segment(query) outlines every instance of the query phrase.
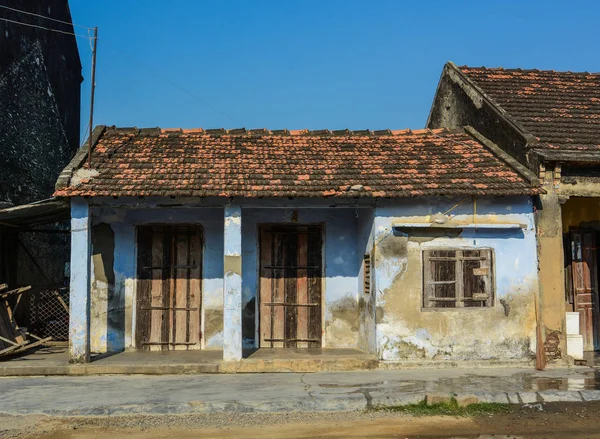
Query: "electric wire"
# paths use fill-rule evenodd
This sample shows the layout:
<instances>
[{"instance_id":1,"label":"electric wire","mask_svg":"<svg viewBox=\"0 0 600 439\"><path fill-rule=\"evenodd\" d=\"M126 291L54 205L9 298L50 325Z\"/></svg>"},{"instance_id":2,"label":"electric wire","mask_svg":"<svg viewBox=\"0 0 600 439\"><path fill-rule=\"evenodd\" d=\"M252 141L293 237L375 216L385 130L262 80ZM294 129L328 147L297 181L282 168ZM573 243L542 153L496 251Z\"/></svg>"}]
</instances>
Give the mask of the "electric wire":
<instances>
[{"instance_id":1,"label":"electric wire","mask_svg":"<svg viewBox=\"0 0 600 439\"><path fill-rule=\"evenodd\" d=\"M2 5L0 7L6 9L61 23L78 27L88 29L88 36L84 35L43 26L9 19L1 16L0 20L7 22L54 32L88 39L91 43L95 37L89 35L90 30L95 29L90 27L79 25L45 16L17 9ZM179 90L187 94L200 102L204 105L238 125L238 126L244 125L194 93L184 88L175 82L142 63L136 60L139 65ZM132 60L130 56L104 41L102 38L98 41L107 47L123 55Z\"/></svg>"},{"instance_id":2,"label":"electric wire","mask_svg":"<svg viewBox=\"0 0 600 439\"><path fill-rule=\"evenodd\" d=\"M77 37L89 39L94 37L92 37L88 36L60 30L46 27L38 25L27 23L22 22L9 19L0 16L0 20L7 22L21 25L36 28L68 35L72 35Z\"/></svg>"},{"instance_id":3,"label":"electric wire","mask_svg":"<svg viewBox=\"0 0 600 439\"><path fill-rule=\"evenodd\" d=\"M3 5L0 5L0 9L1 8L25 14L34 16L48 20L64 24L87 29L92 29L91 27L75 24L71 22L61 20L50 17L44 15L38 14L31 12L18 9Z\"/></svg>"}]
</instances>

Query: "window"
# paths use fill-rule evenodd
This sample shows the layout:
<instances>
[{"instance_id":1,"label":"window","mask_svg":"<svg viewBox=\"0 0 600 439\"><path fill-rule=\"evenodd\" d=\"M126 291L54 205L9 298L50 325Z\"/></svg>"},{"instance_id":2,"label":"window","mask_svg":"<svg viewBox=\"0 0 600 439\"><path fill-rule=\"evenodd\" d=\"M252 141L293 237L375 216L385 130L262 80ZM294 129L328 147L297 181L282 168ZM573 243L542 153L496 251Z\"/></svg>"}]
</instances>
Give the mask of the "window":
<instances>
[{"instance_id":1,"label":"window","mask_svg":"<svg viewBox=\"0 0 600 439\"><path fill-rule=\"evenodd\" d=\"M423 304L425 308L493 307L494 284L493 279L493 253L491 249L433 249L423 251L423 290L424 296Z\"/></svg>"},{"instance_id":2,"label":"window","mask_svg":"<svg viewBox=\"0 0 600 439\"><path fill-rule=\"evenodd\" d=\"M363 294L370 294L371 286L371 257L369 253L365 253L363 259L363 267L364 279Z\"/></svg>"}]
</instances>

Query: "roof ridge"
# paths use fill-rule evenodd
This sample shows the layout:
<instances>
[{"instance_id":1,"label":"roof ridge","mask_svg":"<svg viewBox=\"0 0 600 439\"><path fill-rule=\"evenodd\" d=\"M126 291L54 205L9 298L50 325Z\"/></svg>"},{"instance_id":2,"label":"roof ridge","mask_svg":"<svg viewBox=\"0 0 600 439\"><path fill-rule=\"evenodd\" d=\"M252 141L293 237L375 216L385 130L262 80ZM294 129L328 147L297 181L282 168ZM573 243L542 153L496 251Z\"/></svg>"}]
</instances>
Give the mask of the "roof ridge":
<instances>
[{"instance_id":1,"label":"roof ridge","mask_svg":"<svg viewBox=\"0 0 600 439\"><path fill-rule=\"evenodd\" d=\"M497 71L512 72L531 73L529 72L538 73L548 73L561 74L584 75L599 75L600 77L600 72L579 71L546 69L540 69L534 68L530 69L518 68L505 68L500 66L498 67L474 66L462 65L457 67L462 71L466 69L471 70Z\"/></svg>"},{"instance_id":2,"label":"roof ridge","mask_svg":"<svg viewBox=\"0 0 600 439\"><path fill-rule=\"evenodd\" d=\"M160 128L158 127L145 129L147 128L128 127L124 128L112 126L108 129L118 132L137 133L142 134L145 132L156 131L162 134L191 134L214 135L238 135L251 136L264 135L279 136L283 135L288 136L365 136L383 136L388 135L392 136L411 135L425 135L433 133L437 134L444 133L451 133L454 131L447 128L429 129L425 128L421 129L416 129L406 128L402 129L358 130L342 129L338 130L322 129L317 130L301 129L296 130L282 129L252 128L254 129L238 128L233 129L217 128Z\"/></svg>"}]
</instances>

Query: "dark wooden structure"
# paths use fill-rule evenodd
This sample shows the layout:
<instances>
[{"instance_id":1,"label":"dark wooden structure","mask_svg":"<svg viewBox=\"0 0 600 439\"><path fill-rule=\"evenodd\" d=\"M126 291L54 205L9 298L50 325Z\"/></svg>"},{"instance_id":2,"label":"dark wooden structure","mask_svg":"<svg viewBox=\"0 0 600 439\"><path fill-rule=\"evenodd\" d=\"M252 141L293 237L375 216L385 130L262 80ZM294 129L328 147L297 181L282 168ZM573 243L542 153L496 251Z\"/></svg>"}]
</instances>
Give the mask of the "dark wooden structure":
<instances>
[{"instance_id":1,"label":"dark wooden structure","mask_svg":"<svg viewBox=\"0 0 600 439\"><path fill-rule=\"evenodd\" d=\"M264 225L260 231L260 347L296 347L300 348L313 347L321 347L322 332L321 328L322 314L322 254L323 230L321 225Z\"/></svg>"},{"instance_id":2,"label":"dark wooden structure","mask_svg":"<svg viewBox=\"0 0 600 439\"><path fill-rule=\"evenodd\" d=\"M572 290L575 310L580 313L580 333L583 337L585 351L590 351L600 349L600 329L599 321L600 315L598 295L598 285L596 243L596 230L578 230L570 232L571 242L571 264L570 269L572 277Z\"/></svg>"},{"instance_id":3,"label":"dark wooden structure","mask_svg":"<svg viewBox=\"0 0 600 439\"><path fill-rule=\"evenodd\" d=\"M30 285L12 290L7 290L7 284L0 284L0 356L19 353L26 350L43 344L51 340L51 336L43 339L28 332L19 327L14 318L14 313L21 302L22 295L31 289Z\"/></svg>"},{"instance_id":4,"label":"dark wooden structure","mask_svg":"<svg viewBox=\"0 0 600 439\"><path fill-rule=\"evenodd\" d=\"M201 348L201 325L202 229L196 225L154 225L138 227L138 278L136 336L136 347L146 350L188 350Z\"/></svg>"}]
</instances>

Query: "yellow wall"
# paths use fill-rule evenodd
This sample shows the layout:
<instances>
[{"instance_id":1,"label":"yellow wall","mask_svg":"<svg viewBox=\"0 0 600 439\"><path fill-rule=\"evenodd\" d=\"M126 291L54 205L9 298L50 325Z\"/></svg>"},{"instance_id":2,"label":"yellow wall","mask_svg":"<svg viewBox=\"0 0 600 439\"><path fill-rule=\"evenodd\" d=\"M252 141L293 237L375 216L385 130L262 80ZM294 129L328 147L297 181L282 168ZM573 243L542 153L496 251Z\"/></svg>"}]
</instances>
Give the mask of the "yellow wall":
<instances>
[{"instance_id":1,"label":"yellow wall","mask_svg":"<svg viewBox=\"0 0 600 439\"><path fill-rule=\"evenodd\" d=\"M570 228L577 228L579 227L600 229L600 198L582 197L571 197L566 201L562 207L562 223L564 232L568 232Z\"/></svg>"}]
</instances>

